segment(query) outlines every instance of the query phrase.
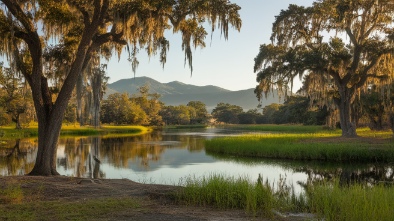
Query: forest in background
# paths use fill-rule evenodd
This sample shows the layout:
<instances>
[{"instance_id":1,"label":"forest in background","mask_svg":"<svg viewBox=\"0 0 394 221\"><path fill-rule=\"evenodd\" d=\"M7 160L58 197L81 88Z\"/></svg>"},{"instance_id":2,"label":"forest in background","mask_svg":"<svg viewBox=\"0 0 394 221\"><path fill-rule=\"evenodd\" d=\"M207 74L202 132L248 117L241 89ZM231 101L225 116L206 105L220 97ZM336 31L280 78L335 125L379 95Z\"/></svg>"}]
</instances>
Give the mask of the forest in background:
<instances>
[{"instance_id":1,"label":"forest in background","mask_svg":"<svg viewBox=\"0 0 394 221\"><path fill-rule=\"evenodd\" d=\"M228 103L219 102L210 114L202 101L190 101L186 104L178 105L167 105L160 100L160 94L151 92L149 85L139 87L137 93L132 94L124 93L113 93L104 98L105 86L104 82L100 98L99 114L100 124L160 126L171 125L206 124L288 124L323 125L330 129L340 127L337 110L311 102L310 98L300 89L297 94L286 97L284 103L274 103L254 109L245 110L240 106ZM30 90L24 80L10 69L2 66L0 77L0 125L9 125L13 123L19 128L28 127L30 123L35 121L34 108ZM385 107L384 101L379 93L372 89L360 95L354 105L354 116L358 126L368 126L374 130L382 130L392 127L392 117ZM78 113L76 92L74 92L67 108L63 122L69 124L94 125L93 118L95 112L92 90L90 81L85 81L83 85L80 114ZM107 79L103 70L104 79Z\"/></svg>"}]
</instances>

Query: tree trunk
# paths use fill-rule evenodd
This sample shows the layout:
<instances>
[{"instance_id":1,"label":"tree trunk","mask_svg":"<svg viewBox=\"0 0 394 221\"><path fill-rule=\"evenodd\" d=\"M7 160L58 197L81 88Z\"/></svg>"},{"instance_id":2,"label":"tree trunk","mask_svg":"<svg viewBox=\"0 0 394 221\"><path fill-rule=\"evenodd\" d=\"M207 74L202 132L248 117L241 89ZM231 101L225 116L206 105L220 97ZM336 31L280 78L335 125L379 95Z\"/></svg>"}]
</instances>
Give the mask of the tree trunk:
<instances>
[{"instance_id":1,"label":"tree trunk","mask_svg":"<svg viewBox=\"0 0 394 221\"><path fill-rule=\"evenodd\" d=\"M5 6L8 10L15 18L21 26L22 33L18 37L25 42L30 53L32 68L28 71L24 67L20 70L31 88L34 104L38 122L38 148L36 160L33 170L28 175L39 175L43 176L60 175L56 170L56 156L57 146L63 119L67 106L79 77L83 70L83 64L88 62L89 56L86 56L92 43L93 36L97 33L98 27L102 25L105 20L110 1L108 0L95 0L93 5L94 9L92 17L84 14L83 19L85 25L81 37L75 56L58 95L55 102L53 102L51 93L48 85L48 81L43 72L43 51L42 39L38 33L35 23L30 17L25 14L18 1L2 0ZM14 50L16 62L23 64L18 50ZM98 43L97 47L101 46ZM17 44L15 48L18 49Z\"/></svg>"},{"instance_id":2,"label":"tree trunk","mask_svg":"<svg viewBox=\"0 0 394 221\"><path fill-rule=\"evenodd\" d=\"M102 85L102 79L101 72L98 72L94 74L92 78L92 83L93 103L93 110L92 117L93 125L95 128L99 128L100 126L100 97Z\"/></svg>"},{"instance_id":3,"label":"tree trunk","mask_svg":"<svg viewBox=\"0 0 394 221\"><path fill-rule=\"evenodd\" d=\"M21 130L22 128L20 121L20 115L18 112L13 120L16 124L16 128L14 129Z\"/></svg>"},{"instance_id":4,"label":"tree trunk","mask_svg":"<svg viewBox=\"0 0 394 221\"><path fill-rule=\"evenodd\" d=\"M39 136L38 143L38 150L35 164L33 170L27 175L38 175L42 176L59 175L56 169L56 153L58 141L59 136L61 127L62 117L56 119L52 119L46 114L39 114L39 119L38 138Z\"/></svg>"},{"instance_id":5,"label":"tree trunk","mask_svg":"<svg viewBox=\"0 0 394 221\"><path fill-rule=\"evenodd\" d=\"M82 102L83 84L83 78L82 73L78 76L77 85L76 83L76 88L77 106L77 118L80 125L81 126L85 125L84 124L83 116L82 111Z\"/></svg>"},{"instance_id":6,"label":"tree trunk","mask_svg":"<svg viewBox=\"0 0 394 221\"><path fill-rule=\"evenodd\" d=\"M394 136L394 112L391 112L390 110L389 119L389 124L391 129L393 133Z\"/></svg>"},{"instance_id":7,"label":"tree trunk","mask_svg":"<svg viewBox=\"0 0 394 221\"><path fill-rule=\"evenodd\" d=\"M355 122L351 122L351 106L354 94L352 89L349 88L345 85L346 86L342 86L339 90L340 96L340 98L335 98L334 100L338 108L340 116L340 124L342 132L342 137L357 137L356 128Z\"/></svg>"}]
</instances>

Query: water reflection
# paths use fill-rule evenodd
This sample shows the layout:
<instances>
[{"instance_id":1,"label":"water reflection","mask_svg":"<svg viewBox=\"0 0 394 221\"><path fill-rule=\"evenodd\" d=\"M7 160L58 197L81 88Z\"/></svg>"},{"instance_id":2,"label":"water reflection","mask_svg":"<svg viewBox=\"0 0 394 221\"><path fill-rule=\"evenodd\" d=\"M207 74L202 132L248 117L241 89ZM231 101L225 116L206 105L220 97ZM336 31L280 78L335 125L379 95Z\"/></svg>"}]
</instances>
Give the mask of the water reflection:
<instances>
[{"instance_id":1,"label":"water reflection","mask_svg":"<svg viewBox=\"0 0 394 221\"><path fill-rule=\"evenodd\" d=\"M35 160L36 148L35 141L30 139L16 139L18 140L6 141L2 141L0 149L0 173L2 176L17 175L23 175L31 171L34 165Z\"/></svg>"},{"instance_id":2,"label":"water reflection","mask_svg":"<svg viewBox=\"0 0 394 221\"><path fill-rule=\"evenodd\" d=\"M339 180L339 184L342 186L348 186L355 183L360 184L365 184L369 186L373 186L379 184L390 184L390 185L394 183L394 173L392 165L372 164L366 164L364 165L360 165L357 167L352 166L329 168L322 168L302 167L296 170L306 173L308 177L307 183L326 182L334 180Z\"/></svg>"},{"instance_id":3,"label":"water reflection","mask_svg":"<svg viewBox=\"0 0 394 221\"><path fill-rule=\"evenodd\" d=\"M212 173L221 174L237 177L241 176L249 178L255 182L260 174L271 183L279 181L282 177L286 177L287 183L294 186L296 190L303 188L297 183L315 182L337 178L346 185L355 182L368 182L372 185L381 182L394 182L393 166L389 164L381 165L353 164L334 164L310 161L306 162L258 159L245 159L205 154L204 140L219 136L231 136L240 133L223 129L208 128L204 130L177 130L157 131L139 136L115 137L93 137L63 138L59 140L57 164L58 170L62 175L93 178L127 178L139 182L173 184L178 184L179 180L188 176L198 176L208 175ZM34 164L37 143L36 139L23 139L1 143L0 154L0 172L2 176L15 175L22 175L30 171Z\"/></svg>"}]
</instances>

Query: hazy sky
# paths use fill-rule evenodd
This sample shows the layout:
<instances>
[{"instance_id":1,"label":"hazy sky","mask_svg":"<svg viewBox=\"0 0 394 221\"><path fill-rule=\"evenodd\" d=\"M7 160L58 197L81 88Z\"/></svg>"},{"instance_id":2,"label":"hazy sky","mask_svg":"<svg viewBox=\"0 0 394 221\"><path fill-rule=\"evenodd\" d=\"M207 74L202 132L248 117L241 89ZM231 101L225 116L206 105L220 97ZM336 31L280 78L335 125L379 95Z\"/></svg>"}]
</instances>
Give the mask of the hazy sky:
<instances>
[{"instance_id":1,"label":"hazy sky","mask_svg":"<svg viewBox=\"0 0 394 221\"><path fill-rule=\"evenodd\" d=\"M148 58L144 50L138 56L140 63L135 77L147 76L163 83L174 81L179 81L184 83L202 86L205 85L213 85L232 90L239 90L253 88L257 85L256 79L256 75L253 71L254 59L258 53L260 44L269 43L272 25L276 15L278 15L282 9L287 9L289 4L294 4L308 6L312 4L313 0L230 0L242 7L240 13L243 22L241 32L230 30L228 42L220 35L220 30L215 31L211 42L209 33L206 40L207 47L203 49L198 48L193 51L193 74L191 75L188 65L184 66L184 53L181 49L181 36L170 34L166 36L170 41L170 48L167 59L167 63L163 69L157 57ZM119 62L117 58L112 59L108 65L108 74L110 78L110 83L127 78L132 78L134 75L131 70L131 66L127 61L126 52Z\"/></svg>"}]
</instances>

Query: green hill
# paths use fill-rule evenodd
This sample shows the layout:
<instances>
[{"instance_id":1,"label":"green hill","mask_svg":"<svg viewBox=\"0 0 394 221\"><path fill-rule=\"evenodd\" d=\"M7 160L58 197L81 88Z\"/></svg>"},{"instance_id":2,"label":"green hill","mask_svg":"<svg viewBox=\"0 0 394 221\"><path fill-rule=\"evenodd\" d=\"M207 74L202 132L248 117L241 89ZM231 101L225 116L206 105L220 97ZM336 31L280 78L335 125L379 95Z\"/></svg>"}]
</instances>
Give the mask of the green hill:
<instances>
[{"instance_id":1,"label":"green hill","mask_svg":"<svg viewBox=\"0 0 394 221\"><path fill-rule=\"evenodd\" d=\"M210 85L206 86L197 86L175 81L167 83L161 83L153 79L146 77L135 77L137 78L123 79L108 85L106 96L113 93L119 92L121 93L126 92L130 94L134 94L138 92L138 88L145 85L149 85L151 92L160 94L161 96L160 100L164 102L167 105L177 105L186 104L190 101L201 101L205 103L209 112L221 102L228 103L240 106L245 110L253 109L257 107L258 103L257 99L254 93L254 88L237 91L231 91L215 86ZM272 103L279 103L278 96L270 96L263 101L263 107Z\"/></svg>"}]
</instances>

